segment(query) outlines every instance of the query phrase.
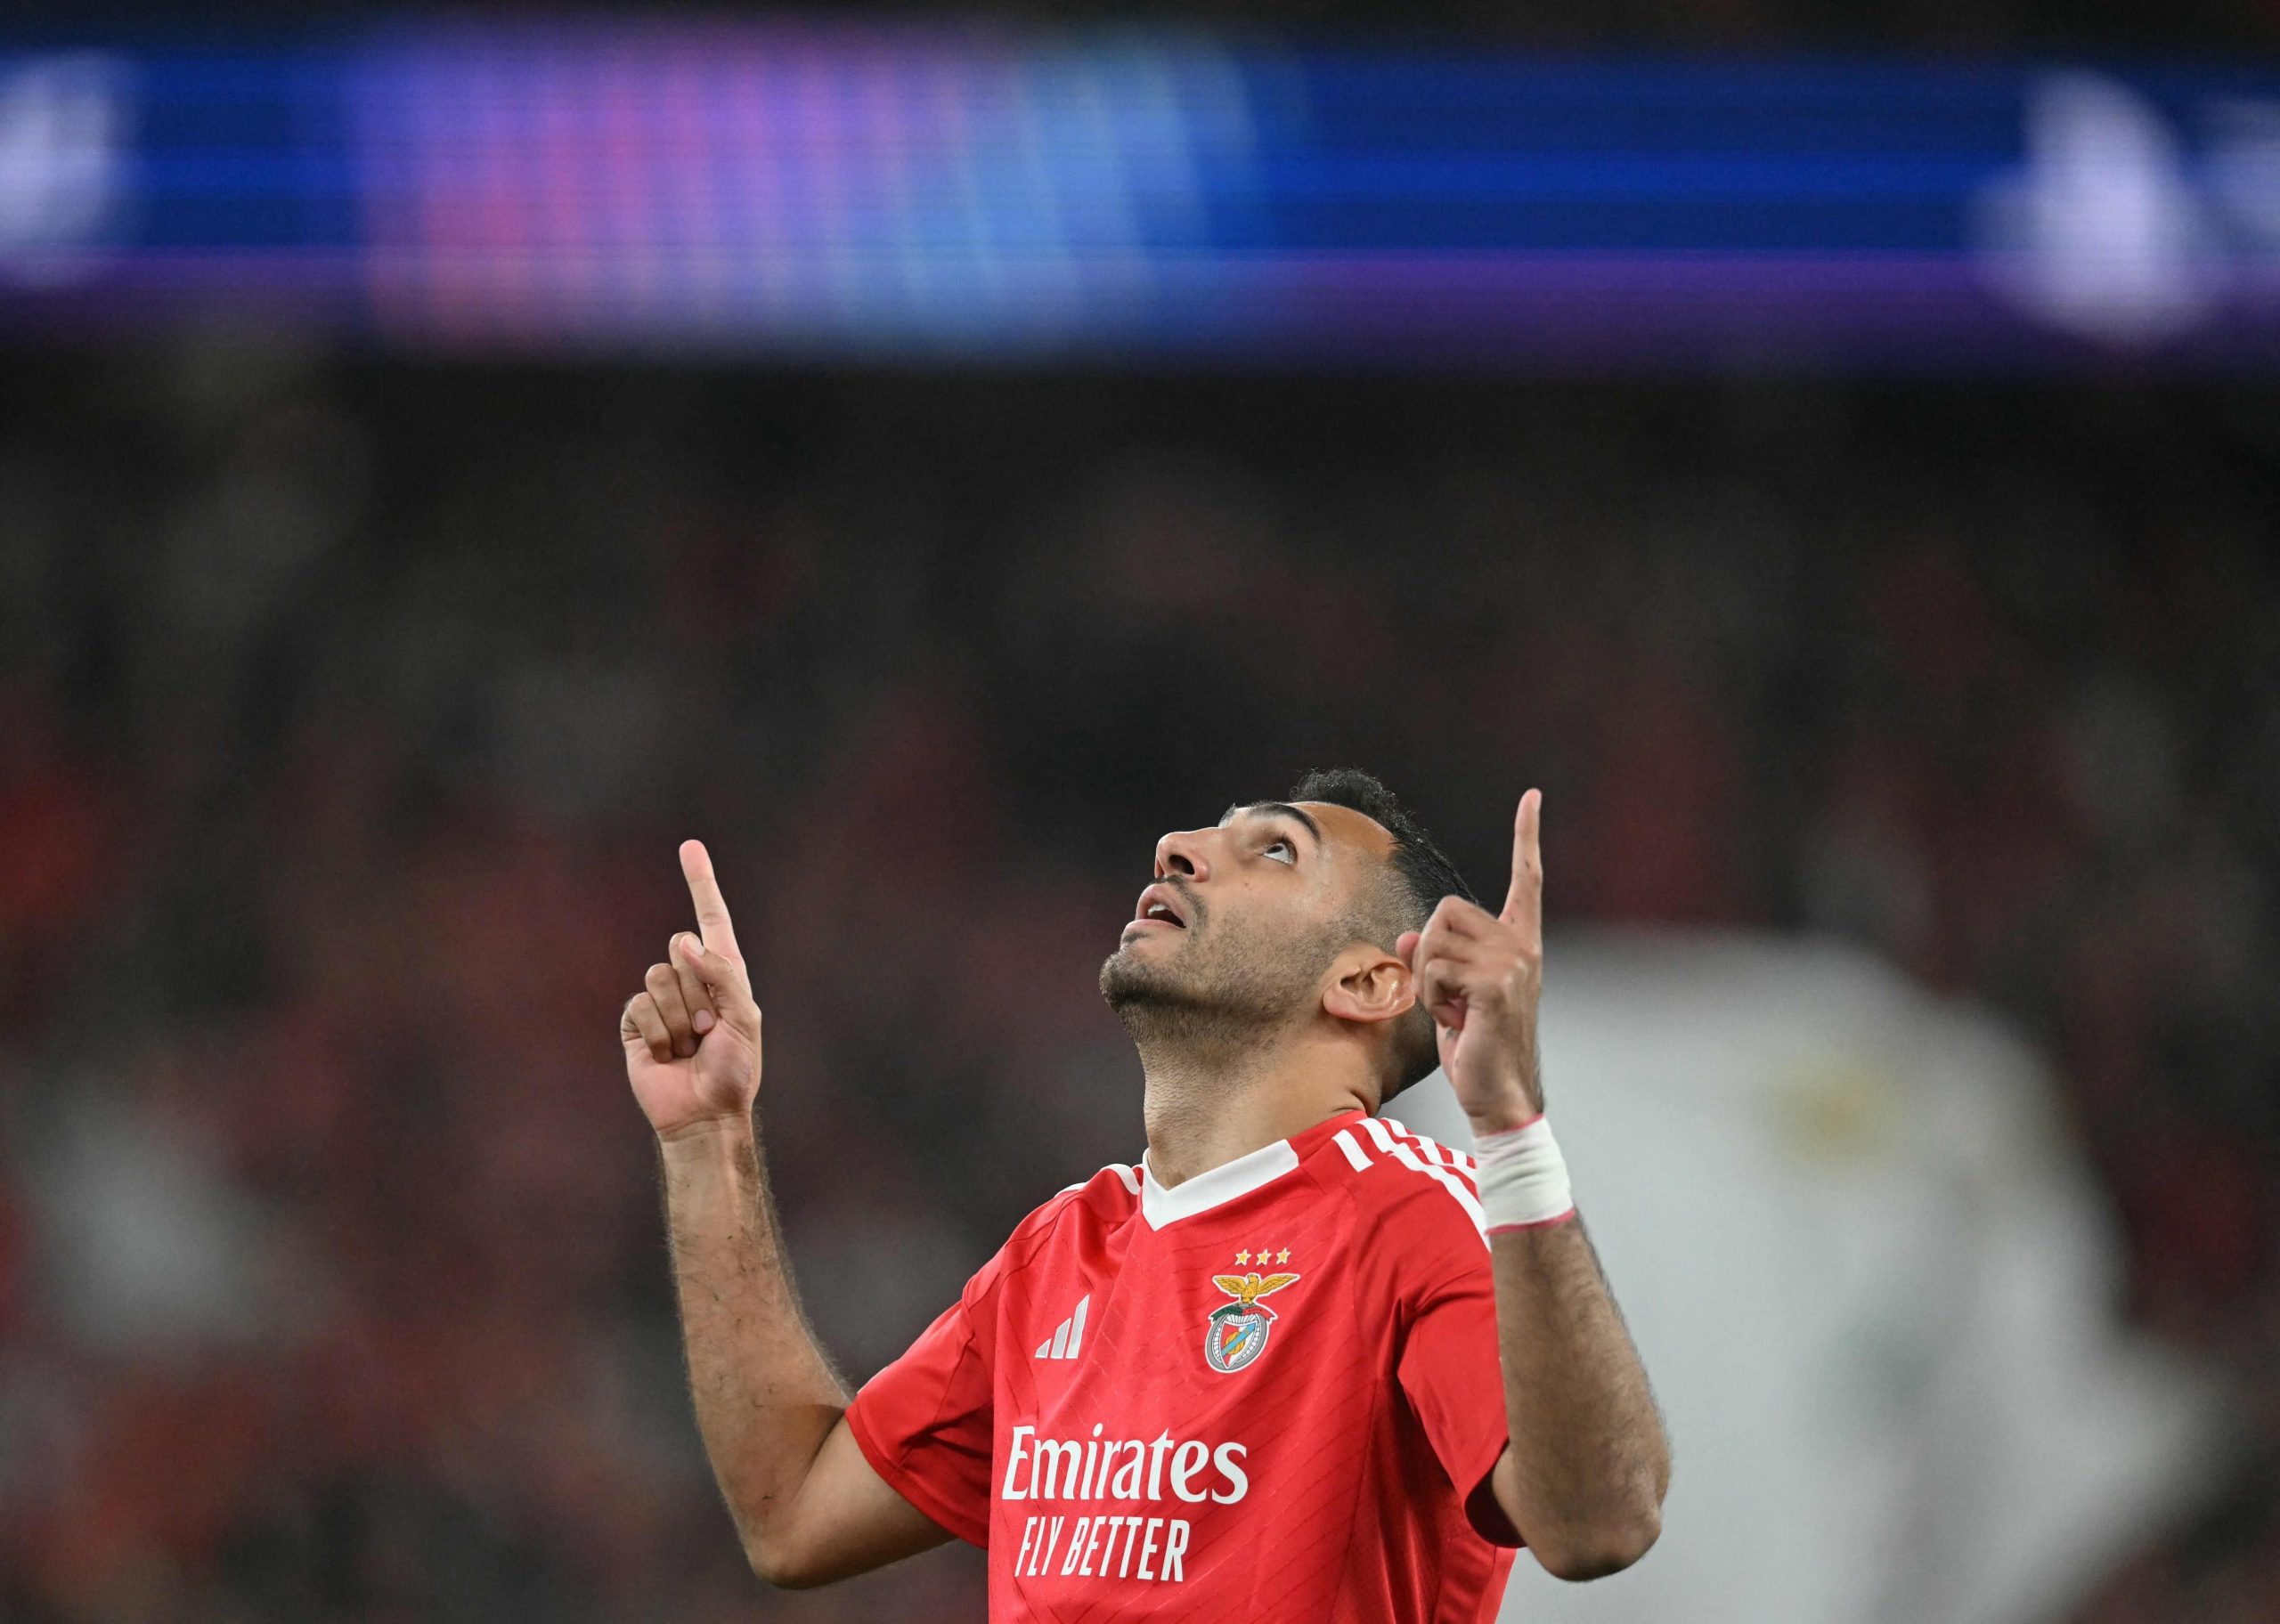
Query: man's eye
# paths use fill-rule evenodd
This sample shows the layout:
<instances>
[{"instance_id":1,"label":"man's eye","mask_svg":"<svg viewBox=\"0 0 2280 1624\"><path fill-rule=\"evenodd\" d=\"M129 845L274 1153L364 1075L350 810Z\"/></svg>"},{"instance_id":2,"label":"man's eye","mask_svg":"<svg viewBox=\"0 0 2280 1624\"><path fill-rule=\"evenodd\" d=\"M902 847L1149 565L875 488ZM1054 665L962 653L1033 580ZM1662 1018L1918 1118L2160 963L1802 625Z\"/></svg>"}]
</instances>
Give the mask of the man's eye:
<instances>
[{"instance_id":1,"label":"man's eye","mask_svg":"<svg viewBox=\"0 0 2280 1624\"><path fill-rule=\"evenodd\" d=\"M1266 849L1266 855L1286 864L1295 863L1295 847L1289 839L1277 837Z\"/></svg>"}]
</instances>

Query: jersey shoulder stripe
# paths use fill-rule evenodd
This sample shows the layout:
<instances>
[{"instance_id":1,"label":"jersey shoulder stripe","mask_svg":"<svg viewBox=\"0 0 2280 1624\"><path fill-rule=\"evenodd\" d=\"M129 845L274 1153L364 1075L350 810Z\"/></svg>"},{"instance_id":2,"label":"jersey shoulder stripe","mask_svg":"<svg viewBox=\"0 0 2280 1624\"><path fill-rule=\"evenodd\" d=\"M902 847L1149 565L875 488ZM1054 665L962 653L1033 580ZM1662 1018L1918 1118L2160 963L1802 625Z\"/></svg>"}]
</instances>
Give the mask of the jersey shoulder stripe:
<instances>
[{"instance_id":1,"label":"jersey shoulder stripe","mask_svg":"<svg viewBox=\"0 0 2280 1624\"><path fill-rule=\"evenodd\" d=\"M1396 1123L1365 1116L1354 1125L1361 1131L1341 1129L1331 1138L1359 1181L1384 1177L1379 1169L1393 1169L1402 1175L1417 1175L1435 1185L1459 1208L1485 1248L1489 1241L1469 1159L1424 1137L1410 1134ZM1386 1198L1398 1200L1409 1191L1389 1188L1385 1191Z\"/></svg>"},{"instance_id":2,"label":"jersey shoulder stripe","mask_svg":"<svg viewBox=\"0 0 2280 1624\"><path fill-rule=\"evenodd\" d=\"M1438 1142L1429 1137L1407 1129L1398 1120L1384 1119L1387 1127L1396 1138L1409 1142L1424 1160L1441 1166L1458 1176L1468 1190L1478 1195L1477 1163L1473 1157Z\"/></svg>"}]
</instances>

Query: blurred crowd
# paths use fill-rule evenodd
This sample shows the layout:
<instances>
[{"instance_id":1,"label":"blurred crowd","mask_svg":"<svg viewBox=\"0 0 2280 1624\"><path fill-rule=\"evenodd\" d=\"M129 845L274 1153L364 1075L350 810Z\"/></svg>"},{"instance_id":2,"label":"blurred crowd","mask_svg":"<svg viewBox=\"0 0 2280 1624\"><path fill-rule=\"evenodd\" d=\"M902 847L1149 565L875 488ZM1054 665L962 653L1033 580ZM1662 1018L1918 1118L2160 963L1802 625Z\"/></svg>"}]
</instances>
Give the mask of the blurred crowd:
<instances>
[{"instance_id":1,"label":"blurred crowd","mask_svg":"<svg viewBox=\"0 0 2280 1624\"><path fill-rule=\"evenodd\" d=\"M1684 385L483 368L317 354L213 333L159 347L13 353L0 377L0 1617L12 1622L979 1619L981 1563L958 1547L839 1591L770 1597L744 1571L685 1404L647 1133L623 1088L616 1014L687 914L674 842L712 843L769 1018L763 1127L803 1292L851 1380L892 1358L1034 1202L1140 1145L1136 1064L1094 987L1159 834L1327 764L1368 765L1414 802L1482 889L1501 888L1514 798L1543 784L1552 922L1715 923L1837 932L2013 1014L2056 1056L2072 1122L2129 1238L2129 1316L2229 1370L2243 1417L2220 1498L2124 1550L2077 1624L2247 1624L2280 1616L2280 401L2226 386Z\"/></svg>"}]
</instances>

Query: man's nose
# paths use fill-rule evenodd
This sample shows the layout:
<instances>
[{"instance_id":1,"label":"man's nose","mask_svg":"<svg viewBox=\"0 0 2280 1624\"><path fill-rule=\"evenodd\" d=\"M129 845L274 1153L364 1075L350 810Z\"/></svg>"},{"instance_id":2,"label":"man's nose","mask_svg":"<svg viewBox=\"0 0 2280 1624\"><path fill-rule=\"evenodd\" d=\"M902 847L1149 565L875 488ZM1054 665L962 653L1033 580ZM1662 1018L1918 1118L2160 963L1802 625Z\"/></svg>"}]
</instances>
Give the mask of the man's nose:
<instances>
[{"instance_id":1,"label":"man's nose","mask_svg":"<svg viewBox=\"0 0 2280 1624\"><path fill-rule=\"evenodd\" d=\"M1155 850L1154 874L1159 879L1179 875L1199 882L1209 879L1210 871L1208 849L1211 832L1200 830L1171 832L1160 839Z\"/></svg>"}]
</instances>

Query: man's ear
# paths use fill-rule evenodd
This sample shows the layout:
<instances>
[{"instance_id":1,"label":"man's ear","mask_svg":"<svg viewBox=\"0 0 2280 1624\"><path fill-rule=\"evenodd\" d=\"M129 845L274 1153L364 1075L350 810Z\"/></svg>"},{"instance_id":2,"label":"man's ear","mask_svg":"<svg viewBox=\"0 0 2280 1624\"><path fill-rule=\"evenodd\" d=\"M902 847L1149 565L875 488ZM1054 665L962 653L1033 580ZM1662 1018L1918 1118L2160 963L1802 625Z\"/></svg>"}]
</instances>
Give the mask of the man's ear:
<instances>
[{"instance_id":1,"label":"man's ear","mask_svg":"<svg viewBox=\"0 0 2280 1624\"><path fill-rule=\"evenodd\" d=\"M1411 971L1396 955L1364 941L1346 948L1333 962L1322 995L1324 1011L1340 1019L1366 1024L1396 1020L1415 1006L1415 989Z\"/></svg>"}]
</instances>

